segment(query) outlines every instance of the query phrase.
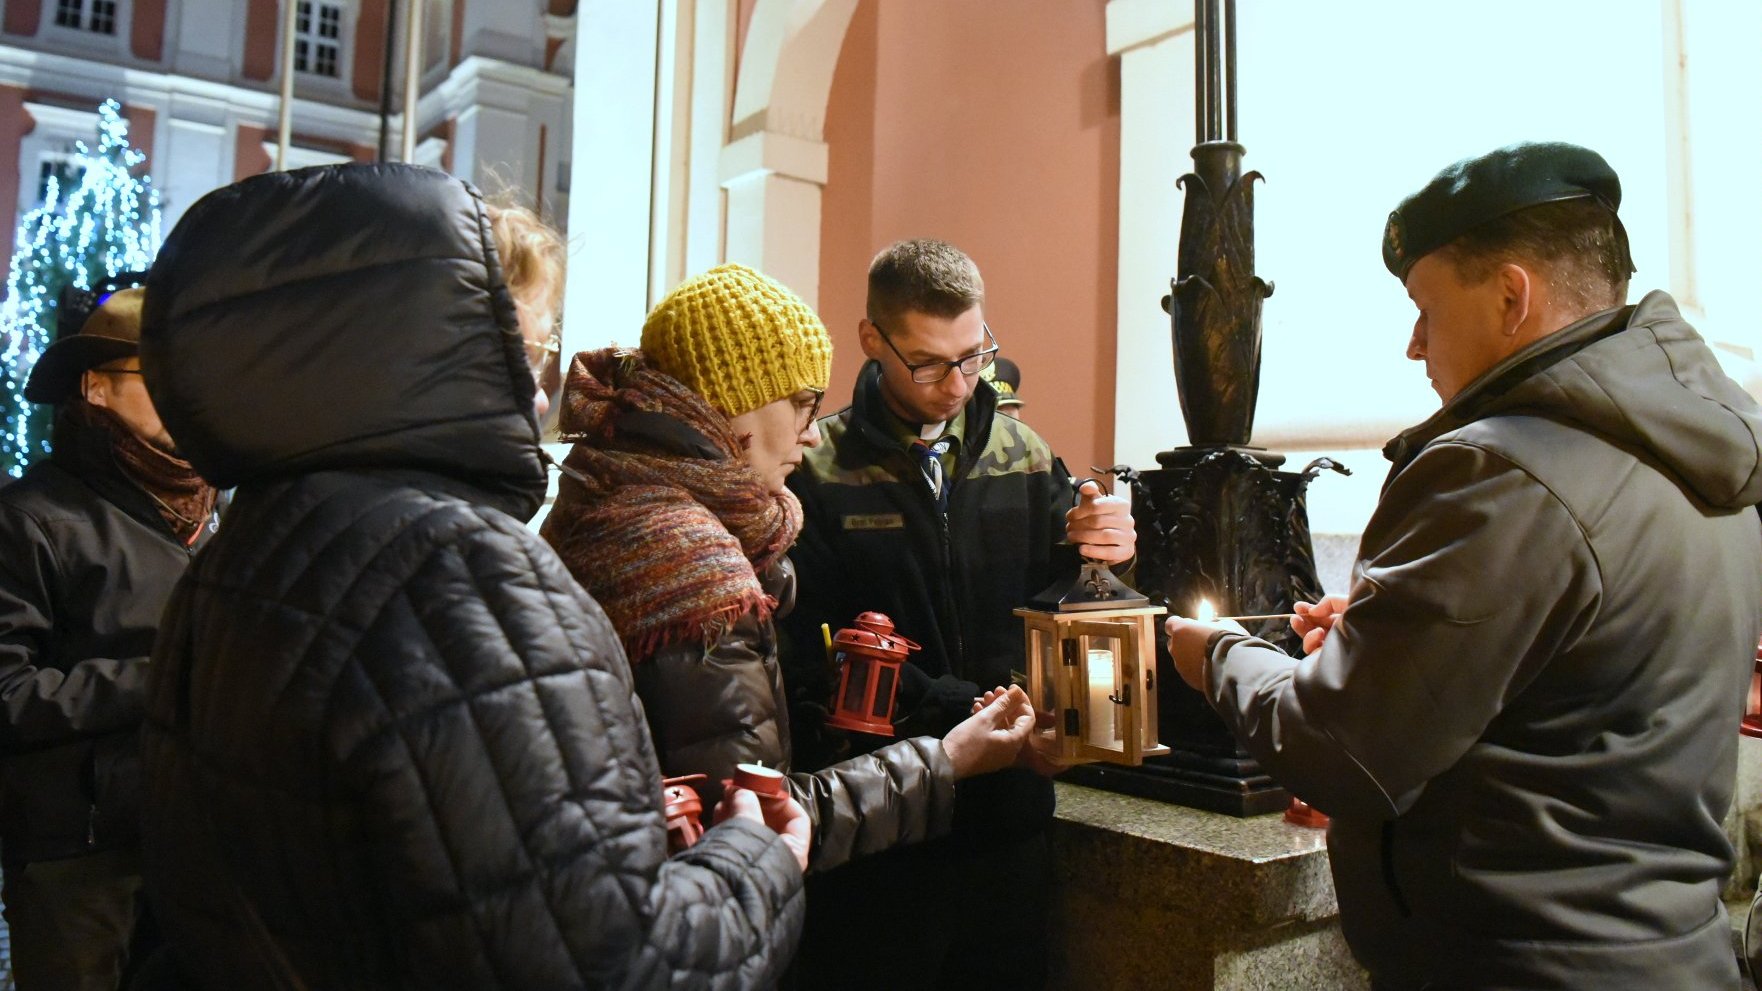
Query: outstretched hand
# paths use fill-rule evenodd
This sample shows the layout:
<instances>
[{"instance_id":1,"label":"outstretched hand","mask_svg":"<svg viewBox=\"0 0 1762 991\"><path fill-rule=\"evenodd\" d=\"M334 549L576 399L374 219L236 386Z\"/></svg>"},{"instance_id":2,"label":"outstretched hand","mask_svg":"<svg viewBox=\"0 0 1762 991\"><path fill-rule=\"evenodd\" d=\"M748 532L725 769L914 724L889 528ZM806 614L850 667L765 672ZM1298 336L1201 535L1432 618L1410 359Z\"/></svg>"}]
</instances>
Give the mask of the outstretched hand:
<instances>
[{"instance_id":1,"label":"outstretched hand","mask_svg":"<svg viewBox=\"0 0 1762 991\"><path fill-rule=\"evenodd\" d=\"M973 715L953 728L941 741L949 758L957 780L1006 768L1014 764L1034 724L1034 714L1028 695L1019 687L993 689L976 703Z\"/></svg>"},{"instance_id":2,"label":"outstretched hand","mask_svg":"<svg viewBox=\"0 0 1762 991\"><path fill-rule=\"evenodd\" d=\"M1030 770L1044 777L1053 777L1068 769L1071 765L1041 752L1031 742L1023 745L1017 755L1015 766ZM987 691L973 701L972 712L976 714L997 699L1005 696L1010 689L999 687ZM1050 714L1035 713L1035 721L1039 729L1049 725Z\"/></svg>"}]
</instances>

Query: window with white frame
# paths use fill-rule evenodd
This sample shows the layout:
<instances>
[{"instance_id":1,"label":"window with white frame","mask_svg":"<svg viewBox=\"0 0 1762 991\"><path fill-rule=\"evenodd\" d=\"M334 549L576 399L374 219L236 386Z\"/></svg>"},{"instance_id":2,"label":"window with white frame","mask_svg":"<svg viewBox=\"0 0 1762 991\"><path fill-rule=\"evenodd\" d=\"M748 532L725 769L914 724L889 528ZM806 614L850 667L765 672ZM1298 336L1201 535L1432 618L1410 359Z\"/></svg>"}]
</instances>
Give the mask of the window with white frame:
<instances>
[{"instance_id":1,"label":"window with white frame","mask_svg":"<svg viewBox=\"0 0 1762 991\"><path fill-rule=\"evenodd\" d=\"M297 0L295 22L294 63L296 71L331 78L339 78L342 58L343 4L317 0Z\"/></svg>"},{"instance_id":2,"label":"window with white frame","mask_svg":"<svg viewBox=\"0 0 1762 991\"><path fill-rule=\"evenodd\" d=\"M64 210L67 197L81 180L83 169L77 165L71 144L58 149L44 151L39 155L35 199L35 205L40 206L47 202L51 181L58 187L58 209Z\"/></svg>"},{"instance_id":3,"label":"window with white frame","mask_svg":"<svg viewBox=\"0 0 1762 991\"><path fill-rule=\"evenodd\" d=\"M55 11L54 22L57 26L107 35L115 35L117 27L117 0L55 0Z\"/></svg>"}]
</instances>

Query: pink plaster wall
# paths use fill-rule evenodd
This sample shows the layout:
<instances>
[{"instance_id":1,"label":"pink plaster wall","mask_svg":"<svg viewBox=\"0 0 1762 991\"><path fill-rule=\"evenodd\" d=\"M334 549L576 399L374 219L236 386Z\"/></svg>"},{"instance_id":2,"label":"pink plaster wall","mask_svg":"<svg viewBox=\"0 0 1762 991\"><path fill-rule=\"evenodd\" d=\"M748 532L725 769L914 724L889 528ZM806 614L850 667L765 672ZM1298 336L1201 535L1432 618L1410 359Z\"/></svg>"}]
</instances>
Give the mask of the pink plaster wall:
<instances>
[{"instance_id":1,"label":"pink plaster wall","mask_svg":"<svg viewBox=\"0 0 1762 991\"><path fill-rule=\"evenodd\" d=\"M861 0L847 34L833 82L825 130L831 165L822 203L820 308L836 346L831 392L843 405L862 361L855 330L863 312L867 261L886 243L908 237L936 237L958 245L976 260L987 283L986 315L1004 351L1022 367L1026 418L1076 472L1112 463L1119 110L1117 65L1105 53L1104 2L1070 0Z\"/></svg>"}]
</instances>

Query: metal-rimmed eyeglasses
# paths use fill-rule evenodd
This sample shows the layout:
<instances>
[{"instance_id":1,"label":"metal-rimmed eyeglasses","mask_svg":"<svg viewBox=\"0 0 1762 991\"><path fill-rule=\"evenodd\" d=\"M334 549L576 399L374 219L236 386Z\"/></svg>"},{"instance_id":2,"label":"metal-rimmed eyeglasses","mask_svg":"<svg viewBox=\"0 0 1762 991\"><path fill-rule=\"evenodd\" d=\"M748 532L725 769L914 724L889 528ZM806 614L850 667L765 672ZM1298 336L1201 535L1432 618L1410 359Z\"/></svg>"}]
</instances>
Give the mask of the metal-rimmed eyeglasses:
<instances>
[{"instance_id":1,"label":"metal-rimmed eyeglasses","mask_svg":"<svg viewBox=\"0 0 1762 991\"><path fill-rule=\"evenodd\" d=\"M543 342L524 341L524 345L526 358L535 380L542 383L546 375L556 362L561 350L560 332L554 328Z\"/></svg>"},{"instance_id":2,"label":"metal-rimmed eyeglasses","mask_svg":"<svg viewBox=\"0 0 1762 991\"><path fill-rule=\"evenodd\" d=\"M825 390L807 388L802 391L809 393L812 398L803 398L799 393L791 399L798 413L806 412L805 418L798 419L798 429L805 430L816 420L825 394Z\"/></svg>"},{"instance_id":3,"label":"metal-rimmed eyeglasses","mask_svg":"<svg viewBox=\"0 0 1762 991\"><path fill-rule=\"evenodd\" d=\"M958 369L965 376L975 376L992 363L1000 349L988 325L981 323L990 346L955 360L937 360L915 364L909 361L905 357L891 341L886 331L878 323L870 321L884 341L907 369L913 382L920 384L933 384L943 381L951 370Z\"/></svg>"}]
</instances>

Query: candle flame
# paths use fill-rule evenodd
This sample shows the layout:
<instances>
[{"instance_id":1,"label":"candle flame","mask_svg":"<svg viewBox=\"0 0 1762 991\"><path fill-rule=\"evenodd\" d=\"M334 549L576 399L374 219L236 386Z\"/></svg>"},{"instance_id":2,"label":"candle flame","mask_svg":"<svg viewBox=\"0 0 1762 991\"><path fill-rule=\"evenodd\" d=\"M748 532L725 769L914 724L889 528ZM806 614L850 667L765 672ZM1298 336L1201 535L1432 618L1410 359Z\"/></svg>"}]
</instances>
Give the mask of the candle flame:
<instances>
[{"instance_id":1,"label":"candle flame","mask_svg":"<svg viewBox=\"0 0 1762 991\"><path fill-rule=\"evenodd\" d=\"M1209 600L1202 598L1199 603L1195 618L1198 622L1209 623L1215 621L1216 617L1216 612Z\"/></svg>"}]
</instances>

